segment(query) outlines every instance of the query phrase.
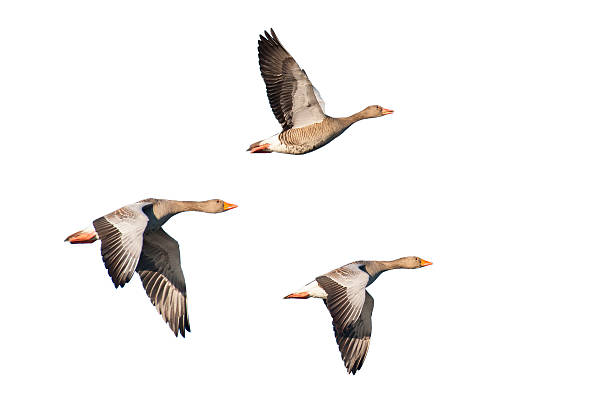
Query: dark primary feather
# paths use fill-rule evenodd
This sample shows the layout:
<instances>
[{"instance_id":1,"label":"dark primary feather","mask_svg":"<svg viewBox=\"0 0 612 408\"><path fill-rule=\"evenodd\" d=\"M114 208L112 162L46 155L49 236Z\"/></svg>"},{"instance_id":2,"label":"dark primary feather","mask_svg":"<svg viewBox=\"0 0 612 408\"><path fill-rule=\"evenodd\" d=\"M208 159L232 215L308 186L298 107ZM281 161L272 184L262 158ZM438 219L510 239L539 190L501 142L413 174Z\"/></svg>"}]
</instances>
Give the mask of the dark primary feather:
<instances>
[{"instance_id":1,"label":"dark primary feather","mask_svg":"<svg viewBox=\"0 0 612 408\"><path fill-rule=\"evenodd\" d=\"M371 318L374 302L372 297L366 290L363 304L358 305L351 302L348 293L348 288L340 284L324 274L316 279L319 284L328 295L325 303L332 316L332 322L336 339L342 358L349 373L355 374L362 366L368 351L372 327Z\"/></svg>"},{"instance_id":2,"label":"dark primary feather","mask_svg":"<svg viewBox=\"0 0 612 408\"><path fill-rule=\"evenodd\" d=\"M295 122L299 122L299 128L305 124L317 122L323 119L322 109L315 95L313 87L306 74L282 45L272 29L271 34L266 31L263 36L261 34L258 44L258 48L260 71L266 85L267 94L272 111L284 130L288 130L294 127Z\"/></svg>"},{"instance_id":3,"label":"dark primary feather","mask_svg":"<svg viewBox=\"0 0 612 408\"><path fill-rule=\"evenodd\" d=\"M362 367L369 348L372 326L371 318L374 302L373 297L366 291L365 301L359 318L341 331L334 327L335 337L344 362L348 372L354 374Z\"/></svg>"},{"instance_id":4,"label":"dark primary feather","mask_svg":"<svg viewBox=\"0 0 612 408\"><path fill-rule=\"evenodd\" d=\"M152 303L168 324L175 335L179 333L184 337L186 331L190 331L187 309L187 300L185 280L180 263L179 244L161 228L156 230L144 233L142 254L136 269L140 276L144 288Z\"/></svg>"},{"instance_id":5,"label":"dark primary feather","mask_svg":"<svg viewBox=\"0 0 612 408\"><path fill-rule=\"evenodd\" d=\"M272 111L284 130L292 129L292 97L295 79L291 76L284 76L283 73L289 70L283 68L287 65L293 65L298 66L296 62L280 43L273 30L271 30L272 34L265 32L264 36L260 36L258 48L260 71L266 85L267 94Z\"/></svg>"}]
</instances>

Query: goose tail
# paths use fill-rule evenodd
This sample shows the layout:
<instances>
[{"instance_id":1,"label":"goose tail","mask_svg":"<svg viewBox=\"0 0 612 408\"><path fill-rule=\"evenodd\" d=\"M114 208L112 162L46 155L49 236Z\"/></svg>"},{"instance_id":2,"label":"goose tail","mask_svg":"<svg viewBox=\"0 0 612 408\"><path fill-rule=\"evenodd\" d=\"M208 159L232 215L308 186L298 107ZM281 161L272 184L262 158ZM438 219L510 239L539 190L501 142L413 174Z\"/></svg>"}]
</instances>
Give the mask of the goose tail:
<instances>
[{"instance_id":1,"label":"goose tail","mask_svg":"<svg viewBox=\"0 0 612 408\"><path fill-rule=\"evenodd\" d=\"M99 239L98 235L93 227L92 227L76 232L68 236L64 241L73 244L81 244L92 243Z\"/></svg>"},{"instance_id":2,"label":"goose tail","mask_svg":"<svg viewBox=\"0 0 612 408\"><path fill-rule=\"evenodd\" d=\"M270 147L270 143L264 143L264 140L261 140L250 145L247 151L253 153L270 153L273 151L268 148Z\"/></svg>"}]
</instances>

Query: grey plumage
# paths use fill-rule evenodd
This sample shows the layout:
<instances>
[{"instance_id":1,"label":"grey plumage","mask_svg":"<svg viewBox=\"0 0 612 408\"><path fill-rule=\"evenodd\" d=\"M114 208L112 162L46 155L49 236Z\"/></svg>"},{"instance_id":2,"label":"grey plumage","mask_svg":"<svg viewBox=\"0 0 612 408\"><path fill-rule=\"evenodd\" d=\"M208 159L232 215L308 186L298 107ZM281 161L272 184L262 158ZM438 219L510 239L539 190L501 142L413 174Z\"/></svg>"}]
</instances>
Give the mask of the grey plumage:
<instances>
[{"instance_id":1,"label":"grey plumage","mask_svg":"<svg viewBox=\"0 0 612 408\"><path fill-rule=\"evenodd\" d=\"M145 290L151 301L176 336L180 333L183 337L190 328L187 310L187 298L185 280L181 266L179 244L161 228L172 216L185 211L196 211L212 213L222 212L237 207L220 200L196 201L184 201L153 199L147 199L125 206L93 221L95 233L91 233L86 230L70 235L67 239L72 243L90 243L101 239L101 250L102 258L115 287L123 286L130 281L134 271L138 272Z\"/></svg>"},{"instance_id":2,"label":"grey plumage","mask_svg":"<svg viewBox=\"0 0 612 408\"><path fill-rule=\"evenodd\" d=\"M362 367L369 348L371 332L372 332L372 323L371 319L374 303L374 299L366 290L364 304L358 319L357 319L343 329L334 325L334 333L342 358L349 373L354 374Z\"/></svg>"},{"instance_id":3,"label":"grey plumage","mask_svg":"<svg viewBox=\"0 0 612 408\"><path fill-rule=\"evenodd\" d=\"M123 286L131 279L142 249L142 235L147 226L149 219L142 211L143 207L152 206L152 202L142 201L121 208L111 213L97 219L92 223L102 243L101 248L102 258L115 287Z\"/></svg>"},{"instance_id":4,"label":"grey plumage","mask_svg":"<svg viewBox=\"0 0 612 408\"><path fill-rule=\"evenodd\" d=\"M329 274L317 277L316 280L328 295L324 302L332 317L332 323L337 343L348 372L354 374L361 368L368 350L371 332L371 316L373 305L373 298L364 290L369 278L344 267L334 270ZM343 278L344 283L340 283L331 276L338 278L339 272L344 269L348 271L348 276L356 277L353 282ZM366 304L372 307L365 308Z\"/></svg>"},{"instance_id":5,"label":"grey plumage","mask_svg":"<svg viewBox=\"0 0 612 408\"><path fill-rule=\"evenodd\" d=\"M325 105L317 89L313 86L305 72L297 63L280 42L274 31L260 35L258 49L260 71L265 83L269 102L273 112L282 127L282 132L268 139L261 140L250 145L248 151L255 153L264 153L275 152L293 154L304 154L315 150L329 143L341 134L350 126L358 120L376 117L393 112L376 105L370 106L360 112L345 118L333 118L325 114Z\"/></svg>"},{"instance_id":6,"label":"grey plumage","mask_svg":"<svg viewBox=\"0 0 612 408\"><path fill-rule=\"evenodd\" d=\"M319 102L313 86L308 77L282 45L272 29L270 34L265 31L264 36L260 36L258 49L260 70L265 83L270 105L277 119L284 130L305 126L322 121L325 116Z\"/></svg>"},{"instance_id":7,"label":"grey plumage","mask_svg":"<svg viewBox=\"0 0 612 408\"><path fill-rule=\"evenodd\" d=\"M392 269L413 269L432 264L417 257L405 257L390 261L356 261L338 268L318 277L302 289L285 297L292 298L305 299L311 297L322 298L332 317L332 324L335 336L343 361L348 373L354 374L363 366L369 347L372 330L372 316L374 300L365 288L370 285L379 277L382 272Z\"/></svg>"},{"instance_id":8,"label":"grey plumage","mask_svg":"<svg viewBox=\"0 0 612 408\"><path fill-rule=\"evenodd\" d=\"M187 309L187 298L185 281L180 261L179 243L161 228L145 233L143 239L143 250L136 270L139 274L144 288L152 303L168 324L175 335L179 333L184 337L186 331L190 331Z\"/></svg>"},{"instance_id":9,"label":"grey plumage","mask_svg":"<svg viewBox=\"0 0 612 408\"><path fill-rule=\"evenodd\" d=\"M369 281L369 275L359 268L362 264L358 263L351 263L316 278L317 283L327 293L327 297L324 301L332 317L332 323L336 340L343 360L348 372L354 374L361 368L369 347L371 332L371 315L373 307L373 299L365 289ZM364 308L368 297L368 307L371 299L371 308Z\"/></svg>"}]
</instances>

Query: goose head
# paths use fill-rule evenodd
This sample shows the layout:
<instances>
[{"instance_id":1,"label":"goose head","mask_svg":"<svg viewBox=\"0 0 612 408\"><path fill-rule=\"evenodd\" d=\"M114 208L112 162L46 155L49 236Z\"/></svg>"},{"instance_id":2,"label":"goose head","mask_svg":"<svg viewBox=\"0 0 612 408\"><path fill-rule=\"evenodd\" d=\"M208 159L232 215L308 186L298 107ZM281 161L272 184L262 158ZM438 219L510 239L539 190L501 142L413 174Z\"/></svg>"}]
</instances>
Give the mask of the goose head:
<instances>
[{"instance_id":1,"label":"goose head","mask_svg":"<svg viewBox=\"0 0 612 408\"><path fill-rule=\"evenodd\" d=\"M366 108L362 111L365 117L368 118L373 118L388 115L393 113L395 111L388 109L384 108L379 105L371 105Z\"/></svg>"},{"instance_id":2,"label":"goose head","mask_svg":"<svg viewBox=\"0 0 612 408\"><path fill-rule=\"evenodd\" d=\"M214 199L201 202L201 211L209 213L218 213L230 210L237 207L237 205L229 203L219 199Z\"/></svg>"},{"instance_id":3,"label":"goose head","mask_svg":"<svg viewBox=\"0 0 612 408\"><path fill-rule=\"evenodd\" d=\"M406 269L415 269L430 265L432 265L432 262L427 261L421 258L414 256L405 257L398 259L395 261L397 268Z\"/></svg>"}]
</instances>

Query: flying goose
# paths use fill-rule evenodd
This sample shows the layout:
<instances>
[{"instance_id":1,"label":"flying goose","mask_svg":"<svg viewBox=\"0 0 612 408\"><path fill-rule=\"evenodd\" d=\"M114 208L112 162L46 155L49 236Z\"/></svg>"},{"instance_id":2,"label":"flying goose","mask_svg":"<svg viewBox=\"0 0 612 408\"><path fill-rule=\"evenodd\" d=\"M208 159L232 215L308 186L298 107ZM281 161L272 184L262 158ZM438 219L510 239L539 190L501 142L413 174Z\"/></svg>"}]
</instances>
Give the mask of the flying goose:
<instances>
[{"instance_id":1,"label":"flying goose","mask_svg":"<svg viewBox=\"0 0 612 408\"><path fill-rule=\"evenodd\" d=\"M414 269L433 264L418 257L405 257L390 261L358 261L350 263L318 277L301 289L286 296L285 298L306 299L311 297L322 298L332 317L332 323L337 343L343 360L348 373L355 374L363 365L369 346L372 327L371 319L374 303L374 299L365 288L370 285L385 271L395 269Z\"/></svg>"},{"instance_id":2,"label":"flying goose","mask_svg":"<svg viewBox=\"0 0 612 408\"><path fill-rule=\"evenodd\" d=\"M95 220L92 226L68 236L65 240L72 244L91 243L101 239L101 250L103 261L116 288L129 282L135 270L139 274L144 288L151 301L176 336L180 333L185 338L185 331L190 331L187 309L187 299L185 281L181 267L178 243L160 227L173 216L184 211L196 211L210 213L220 213L238 206L216 199L205 201L180 201L149 198L123 207Z\"/></svg>"},{"instance_id":3,"label":"flying goose","mask_svg":"<svg viewBox=\"0 0 612 408\"><path fill-rule=\"evenodd\" d=\"M344 132L352 124L363 119L379 117L393 113L393 110L383 108L377 105L372 105L353 115L347 117L335 118L326 115L324 103L318 91L312 84L306 74L281 44L272 28L271 33L265 32L260 37L258 46L260 71L265 83L269 102L273 112L282 127L282 132L271 137L252 144L248 150L252 153L266 153L275 152L291 154L304 154L315 150L327 144Z\"/></svg>"}]
</instances>

